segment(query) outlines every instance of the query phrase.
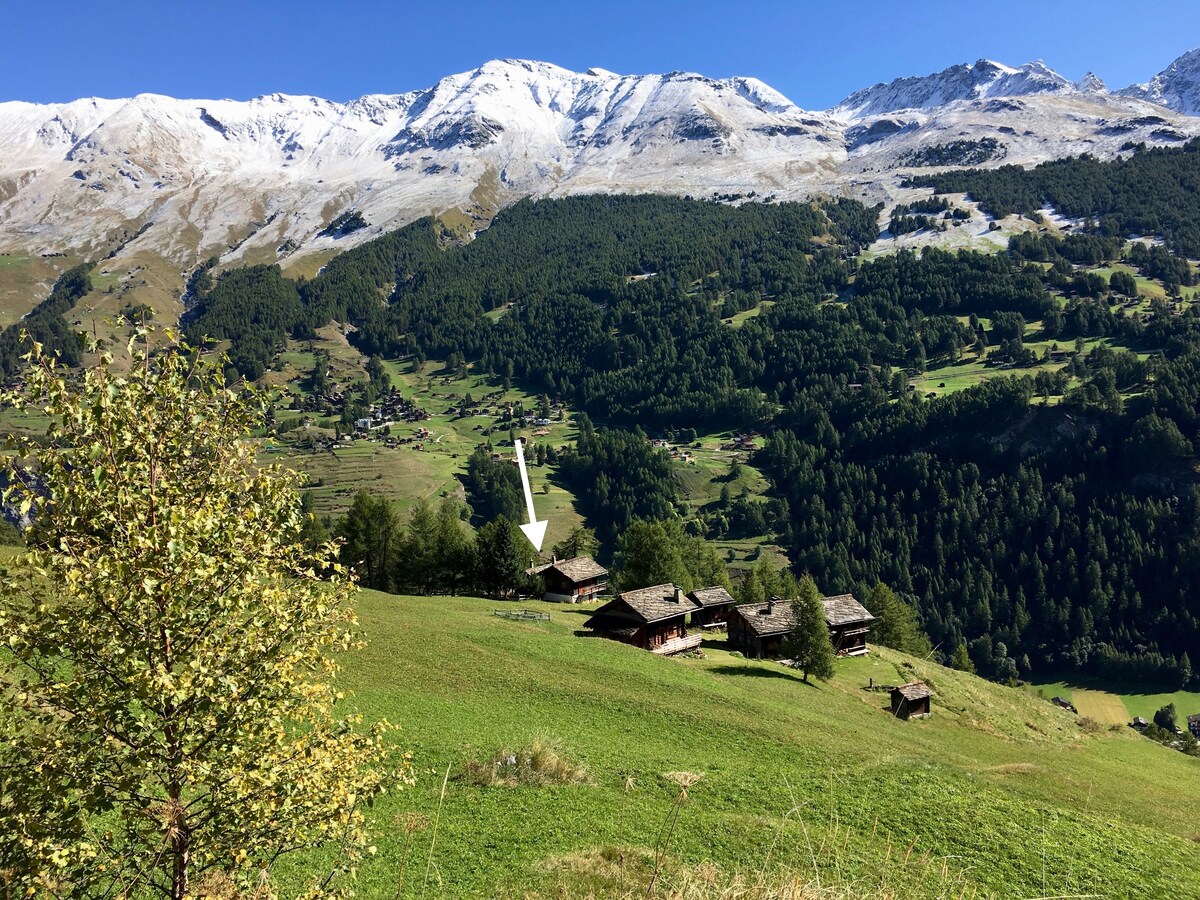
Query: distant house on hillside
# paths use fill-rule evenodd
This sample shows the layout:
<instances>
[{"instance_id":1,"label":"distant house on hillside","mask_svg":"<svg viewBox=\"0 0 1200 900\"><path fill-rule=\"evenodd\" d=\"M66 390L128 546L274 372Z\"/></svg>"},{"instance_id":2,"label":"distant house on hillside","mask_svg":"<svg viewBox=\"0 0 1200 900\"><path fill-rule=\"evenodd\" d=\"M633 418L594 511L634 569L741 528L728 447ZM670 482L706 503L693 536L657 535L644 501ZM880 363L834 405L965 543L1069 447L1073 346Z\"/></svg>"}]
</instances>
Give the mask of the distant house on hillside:
<instances>
[{"instance_id":1,"label":"distant house on hillside","mask_svg":"<svg viewBox=\"0 0 1200 900\"><path fill-rule=\"evenodd\" d=\"M544 599L551 602L579 603L594 600L608 589L608 571L589 557L580 556L569 560L555 560L551 563L536 567L531 571L541 577L544 587Z\"/></svg>"},{"instance_id":2,"label":"distant house on hillside","mask_svg":"<svg viewBox=\"0 0 1200 900\"><path fill-rule=\"evenodd\" d=\"M1187 716L1187 728L1192 735L1200 739L1200 714L1195 714Z\"/></svg>"},{"instance_id":3,"label":"distant house on hillside","mask_svg":"<svg viewBox=\"0 0 1200 900\"><path fill-rule=\"evenodd\" d=\"M869 652L866 641L870 625L875 619L850 593L821 599L834 648L839 655L859 656Z\"/></svg>"},{"instance_id":4,"label":"distant house on hillside","mask_svg":"<svg viewBox=\"0 0 1200 900\"><path fill-rule=\"evenodd\" d=\"M775 597L765 603L736 606L730 610L728 625L730 647L752 657L775 657L780 655L785 641L794 629L795 625L790 602ZM855 656L869 653L866 640L870 624L875 619L850 593L821 599L829 629L831 642L837 654Z\"/></svg>"},{"instance_id":5,"label":"distant house on hillside","mask_svg":"<svg viewBox=\"0 0 1200 900\"><path fill-rule=\"evenodd\" d=\"M692 615L692 624L706 630L723 628L727 626L729 612L736 603L735 598L721 585L691 591L687 596L696 608Z\"/></svg>"},{"instance_id":6,"label":"distant house on hillside","mask_svg":"<svg viewBox=\"0 0 1200 900\"><path fill-rule=\"evenodd\" d=\"M693 649L701 643L701 634L687 635L687 615L695 609L694 604L686 598L682 589L673 584L662 584L621 593L598 609L584 625L601 636L665 655Z\"/></svg>"},{"instance_id":7,"label":"distant house on hillside","mask_svg":"<svg viewBox=\"0 0 1200 900\"><path fill-rule=\"evenodd\" d=\"M796 627L790 603L773 597L764 604L745 604L731 608L728 617L728 642L731 649L740 650L746 657L766 658L779 656L784 642Z\"/></svg>"},{"instance_id":8,"label":"distant house on hillside","mask_svg":"<svg viewBox=\"0 0 1200 900\"><path fill-rule=\"evenodd\" d=\"M891 690L891 711L898 718L906 719L931 716L931 691L928 686L921 682L915 682L895 687Z\"/></svg>"}]
</instances>

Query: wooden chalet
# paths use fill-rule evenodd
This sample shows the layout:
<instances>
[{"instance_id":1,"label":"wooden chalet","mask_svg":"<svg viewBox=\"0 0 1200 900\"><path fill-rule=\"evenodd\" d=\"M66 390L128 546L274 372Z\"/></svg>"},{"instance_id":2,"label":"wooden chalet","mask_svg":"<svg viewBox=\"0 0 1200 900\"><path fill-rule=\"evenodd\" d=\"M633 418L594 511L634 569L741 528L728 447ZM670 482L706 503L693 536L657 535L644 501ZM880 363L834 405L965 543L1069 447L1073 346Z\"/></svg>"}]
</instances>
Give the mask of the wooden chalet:
<instances>
[{"instance_id":1,"label":"wooden chalet","mask_svg":"<svg viewBox=\"0 0 1200 900\"><path fill-rule=\"evenodd\" d=\"M780 655L783 643L794 629L795 625L790 602L775 597L763 604L745 604L731 608L728 616L729 646L751 657L776 657ZM832 644L837 655L859 656L869 652L866 642L869 626L874 618L850 593L821 599Z\"/></svg>"},{"instance_id":2,"label":"wooden chalet","mask_svg":"<svg viewBox=\"0 0 1200 900\"><path fill-rule=\"evenodd\" d=\"M729 610L727 622L729 647L753 658L779 657L783 643L795 628L795 624L790 603L773 597L765 603L734 606Z\"/></svg>"},{"instance_id":3,"label":"wooden chalet","mask_svg":"<svg viewBox=\"0 0 1200 900\"><path fill-rule=\"evenodd\" d=\"M555 560L551 563L533 568L533 572L542 578L544 589L544 600L552 602L580 603L594 600L608 589L608 571L589 557L576 557L569 560Z\"/></svg>"},{"instance_id":4,"label":"wooden chalet","mask_svg":"<svg viewBox=\"0 0 1200 900\"><path fill-rule=\"evenodd\" d=\"M857 656L869 653L866 641L870 625L876 619L850 593L823 598L822 603L825 608L825 615L835 652L839 655Z\"/></svg>"},{"instance_id":5,"label":"wooden chalet","mask_svg":"<svg viewBox=\"0 0 1200 900\"><path fill-rule=\"evenodd\" d=\"M891 711L897 718L906 719L922 717L927 717L931 715L931 699L932 693L928 686L921 682L916 682L894 687L891 692Z\"/></svg>"},{"instance_id":6,"label":"wooden chalet","mask_svg":"<svg viewBox=\"0 0 1200 900\"><path fill-rule=\"evenodd\" d=\"M1187 729L1192 735L1200 739L1200 714L1187 715Z\"/></svg>"},{"instance_id":7,"label":"wooden chalet","mask_svg":"<svg viewBox=\"0 0 1200 900\"><path fill-rule=\"evenodd\" d=\"M692 614L691 621L693 625L705 630L726 628L730 611L736 604L735 598L721 585L691 591L686 597L697 607Z\"/></svg>"},{"instance_id":8,"label":"wooden chalet","mask_svg":"<svg viewBox=\"0 0 1200 900\"><path fill-rule=\"evenodd\" d=\"M602 636L664 655L695 649L702 642L700 633L689 635L687 631L687 617L696 607L684 594L682 589L673 584L662 584L621 593L598 609L584 625Z\"/></svg>"}]
</instances>

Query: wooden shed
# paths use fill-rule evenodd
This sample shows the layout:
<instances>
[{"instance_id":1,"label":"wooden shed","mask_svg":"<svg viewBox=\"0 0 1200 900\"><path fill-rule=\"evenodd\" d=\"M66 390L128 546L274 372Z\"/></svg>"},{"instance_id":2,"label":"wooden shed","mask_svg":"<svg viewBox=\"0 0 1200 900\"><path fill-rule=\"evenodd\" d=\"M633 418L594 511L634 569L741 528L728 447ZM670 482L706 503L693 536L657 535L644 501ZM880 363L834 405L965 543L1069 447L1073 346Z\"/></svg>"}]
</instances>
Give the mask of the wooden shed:
<instances>
[{"instance_id":1,"label":"wooden shed","mask_svg":"<svg viewBox=\"0 0 1200 900\"><path fill-rule=\"evenodd\" d=\"M794 629L795 625L790 602L774 598L765 603L734 606L730 609L727 622L729 647L751 658L766 658L779 656L784 642Z\"/></svg>"},{"instance_id":2,"label":"wooden shed","mask_svg":"<svg viewBox=\"0 0 1200 900\"><path fill-rule=\"evenodd\" d=\"M700 633L689 635L687 631L687 615L697 607L684 595L683 589L673 584L662 584L646 588L623 592L599 608L585 623L586 627L605 637L665 655L694 649L702 642Z\"/></svg>"},{"instance_id":3,"label":"wooden shed","mask_svg":"<svg viewBox=\"0 0 1200 900\"><path fill-rule=\"evenodd\" d=\"M729 613L736 603L735 598L722 586L713 586L692 591L687 596L696 607L692 614L692 625L705 630L727 628Z\"/></svg>"},{"instance_id":4,"label":"wooden shed","mask_svg":"<svg viewBox=\"0 0 1200 900\"><path fill-rule=\"evenodd\" d=\"M729 646L751 657L775 657L780 655L784 643L795 627L795 623L790 602L776 597L762 604L745 604L731 608L728 616ZM869 652L866 642L870 623L876 620L850 593L822 598L826 621L835 652L840 655L862 655Z\"/></svg>"},{"instance_id":5,"label":"wooden shed","mask_svg":"<svg viewBox=\"0 0 1200 900\"><path fill-rule=\"evenodd\" d=\"M922 682L916 682L894 687L891 692L891 711L898 718L907 719L919 717L927 717L931 715L931 690Z\"/></svg>"},{"instance_id":6,"label":"wooden shed","mask_svg":"<svg viewBox=\"0 0 1200 900\"><path fill-rule=\"evenodd\" d=\"M866 641L870 625L876 619L850 593L823 598L822 602L834 649L840 655L857 656L869 653Z\"/></svg>"},{"instance_id":7,"label":"wooden shed","mask_svg":"<svg viewBox=\"0 0 1200 900\"><path fill-rule=\"evenodd\" d=\"M533 572L541 577L544 587L544 600L552 602L580 603L594 600L608 589L608 571L589 557L581 556L536 567Z\"/></svg>"}]
</instances>

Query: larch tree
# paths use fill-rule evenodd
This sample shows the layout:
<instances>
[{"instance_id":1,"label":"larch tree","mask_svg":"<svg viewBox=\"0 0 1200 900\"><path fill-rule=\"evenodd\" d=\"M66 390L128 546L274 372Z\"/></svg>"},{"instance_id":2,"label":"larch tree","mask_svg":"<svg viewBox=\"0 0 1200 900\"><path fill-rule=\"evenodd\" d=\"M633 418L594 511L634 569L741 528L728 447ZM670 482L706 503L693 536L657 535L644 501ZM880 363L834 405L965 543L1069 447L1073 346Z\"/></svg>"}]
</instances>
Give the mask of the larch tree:
<instances>
[{"instance_id":1,"label":"larch tree","mask_svg":"<svg viewBox=\"0 0 1200 900\"><path fill-rule=\"evenodd\" d=\"M249 434L259 410L253 391L228 387L220 371L177 343L153 355L134 341L120 370L108 354L78 377L68 377L34 347L24 389L0 399L52 419L45 437L14 441L4 499L33 518L27 549L0 576L0 746L0 864L13 896L81 897L272 895L272 867L282 854L324 846L335 848L333 868L306 889L310 898L350 894L356 861L370 851L363 810L390 780L409 780L408 756L393 756L386 721L364 728L335 685L337 655L359 644L351 601L353 587L330 544L310 550L294 472L258 464Z\"/></svg>"},{"instance_id":2,"label":"larch tree","mask_svg":"<svg viewBox=\"0 0 1200 900\"><path fill-rule=\"evenodd\" d=\"M811 576L806 575L800 579L791 603L795 627L788 640L786 650L792 658L794 666L802 670L804 680L808 682L810 674L821 680L828 680L834 673L834 653L819 592Z\"/></svg>"},{"instance_id":3,"label":"larch tree","mask_svg":"<svg viewBox=\"0 0 1200 900\"><path fill-rule=\"evenodd\" d=\"M909 605L884 583L877 583L865 598L865 606L878 620L872 625L871 636L874 643L917 656L927 656L931 653L932 647L928 637L921 629L915 608Z\"/></svg>"}]
</instances>

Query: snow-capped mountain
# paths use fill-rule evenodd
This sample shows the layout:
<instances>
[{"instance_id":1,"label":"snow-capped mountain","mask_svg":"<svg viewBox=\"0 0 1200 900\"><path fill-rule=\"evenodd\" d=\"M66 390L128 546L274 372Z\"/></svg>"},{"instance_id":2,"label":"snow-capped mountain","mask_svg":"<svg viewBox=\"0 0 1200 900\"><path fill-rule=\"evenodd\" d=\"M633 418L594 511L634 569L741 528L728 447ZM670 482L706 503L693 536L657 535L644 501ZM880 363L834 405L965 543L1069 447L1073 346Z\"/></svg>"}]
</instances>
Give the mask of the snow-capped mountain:
<instances>
[{"instance_id":1,"label":"snow-capped mountain","mask_svg":"<svg viewBox=\"0 0 1200 900\"><path fill-rule=\"evenodd\" d=\"M1200 119L1186 114L1200 106L1200 50L1183 56L1148 85L1110 93L1094 74L1073 82L1038 61L1014 68L986 60L859 90L828 112L809 112L755 78L712 79L689 73L625 76L596 68L579 74L540 61L500 60L442 80L426 90L394 95L369 95L348 103L276 94L248 100L183 100L147 94L124 100L85 99L63 104L0 103L0 252L167 258L181 273L213 254L225 262L271 262L335 252L424 215L456 209L483 222L496 210L521 197L603 192L662 192L724 198L798 198L820 193L847 194L869 200L888 199L904 172L931 166L1030 163L1082 152L1113 156L1130 143L1176 144L1200 133ZM326 228L333 219L352 210L360 213L369 226L347 234Z\"/></svg>"},{"instance_id":2,"label":"snow-capped mountain","mask_svg":"<svg viewBox=\"0 0 1200 900\"><path fill-rule=\"evenodd\" d=\"M1015 69L990 60L982 59L970 64L954 65L932 75L901 78L860 90L850 95L829 112L836 116L850 121L903 110L939 108L955 102L1043 93L1062 94L1078 90L1077 86L1039 61L1028 63Z\"/></svg>"},{"instance_id":3,"label":"snow-capped mountain","mask_svg":"<svg viewBox=\"0 0 1200 900\"><path fill-rule=\"evenodd\" d=\"M374 226L352 241L453 206L489 212L517 197L580 191L668 191L678 193L808 193L824 185L845 155L838 125L822 114L808 114L761 82L750 78L715 80L689 73L624 77L597 68L578 74L544 63L504 59L443 80L428 90L398 95L372 95L343 105L312 97L264 96L247 102L186 100L144 94L129 100L82 100L60 105L0 104L0 249L10 243L93 254L139 232L138 243L188 266L211 253L273 259L279 246L322 249L341 245L317 234L337 213L355 208Z\"/></svg>"},{"instance_id":4,"label":"snow-capped mountain","mask_svg":"<svg viewBox=\"0 0 1200 900\"><path fill-rule=\"evenodd\" d=\"M1191 117L1200 114L1200 47L1180 56L1147 83L1133 85L1118 92L1122 95L1150 101Z\"/></svg>"}]
</instances>

